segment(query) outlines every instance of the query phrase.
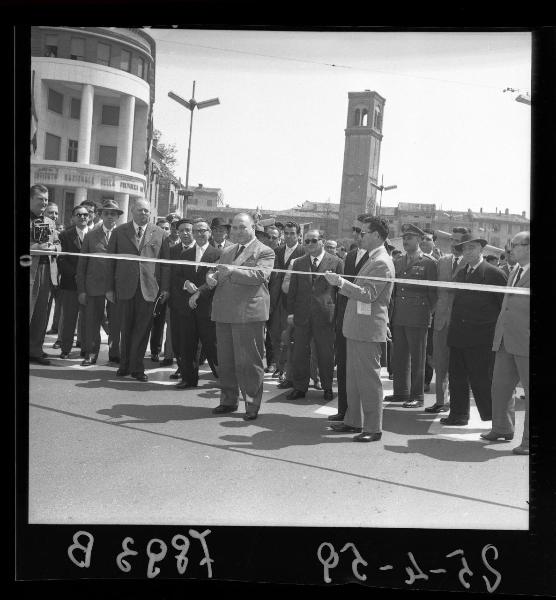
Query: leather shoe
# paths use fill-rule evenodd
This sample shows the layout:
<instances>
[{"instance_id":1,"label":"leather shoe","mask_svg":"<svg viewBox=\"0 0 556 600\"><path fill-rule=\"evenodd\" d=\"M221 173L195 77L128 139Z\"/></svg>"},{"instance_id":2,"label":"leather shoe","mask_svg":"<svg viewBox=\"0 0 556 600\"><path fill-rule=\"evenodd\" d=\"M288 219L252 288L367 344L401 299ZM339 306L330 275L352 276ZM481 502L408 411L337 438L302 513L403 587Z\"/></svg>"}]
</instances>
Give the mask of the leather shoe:
<instances>
[{"instance_id":1,"label":"leather shoe","mask_svg":"<svg viewBox=\"0 0 556 600\"><path fill-rule=\"evenodd\" d=\"M58 331L55 329L51 329L46 332L47 335L57 335Z\"/></svg>"},{"instance_id":2,"label":"leather shoe","mask_svg":"<svg viewBox=\"0 0 556 600\"><path fill-rule=\"evenodd\" d=\"M61 343L57 340L52 346L53 349L60 349L61 347Z\"/></svg>"},{"instance_id":3,"label":"leather shoe","mask_svg":"<svg viewBox=\"0 0 556 600\"><path fill-rule=\"evenodd\" d=\"M177 389L186 389L190 388L197 387L197 385L190 384L190 383L186 381L182 381L174 386Z\"/></svg>"},{"instance_id":4,"label":"leather shoe","mask_svg":"<svg viewBox=\"0 0 556 600\"><path fill-rule=\"evenodd\" d=\"M393 402L405 402L409 401L409 397L402 397L394 395L388 395L384 397L384 401Z\"/></svg>"},{"instance_id":5,"label":"leather shoe","mask_svg":"<svg viewBox=\"0 0 556 600\"><path fill-rule=\"evenodd\" d=\"M120 360L118 357L110 357L110 355L108 361L117 364L119 364Z\"/></svg>"},{"instance_id":6,"label":"leather shoe","mask_svg":"<svg viewBox=\"0 0 556 600\"><path fill-rule=\"evenodd\" d=\"M80 355L81 358L86 358L86 352L83 350L81 350Z\"/></svg>"},{"instance_id":7,"label":"leather shoe","mask_svg":"<svg viewBox=\"0 0 556 600\"><path fill-rule=\"evenodd\" d=\"M343 422L344 416L344 414L339 413L335 413L337 414L330 415L326 418L330 421L338 421Z\"/></svg>"},{"instance_id":8,"label":"leather shoe","mask_svg":"<svg viewBox=\"0 0 556 600\"><path fill-rule=\"evenodd\" d=\"M173 365L174 358L165 358L161 363L162 366L169 366Z\"/></svg>"},{"instance_id":9,"label":"leather shoe","mask_svg":"<svg viewBox=\"0 0 556 600\"><path fill-rule=\"evenodd\" d=\"M65 352L62 352L59 357L61 359L68 359L69 357L69 353Z\"/></svg>"},{"instance_id":10,"label":"leather shoe","mask_svg":"<svg viewBox=\"0 0 556 600\"><path fill-rule=\"evenodd\" d=\"M512 449L512 453L518 455L529 455L529 448L526 448L522 446L518 446Z\"/></svg>"},{"instance_id":11,"label":"leather shoe","mask_svg":"<svg viewBox=\"0 0 556 600\"><path fill-rule=\"evenodd\" d=\"M81 343L80 341L76 341L75 346L77 348L81 348Z\"/></svg>"},{"instance_id":12,"label":"leather shoe","mask_svg":"<svg viewBox=\"0 0 556 600\"><path fill-rule=\"evenodd\" d=\"M306 393L299 390L294 389L286 395L286 398L292 400L300 399L301 398L305 398L306 394Z\"/></svg>"},{"instance_id":13,"label":"leather shoe","mask_svg":"<svg viewBox=\"0 0 556 600\"><path fill-rule=\"evenodd\" d=\"M319 391L323 389L321 385L319 379L315 380L313 386L312 386L315 390L319 390Z\"/></svg>"},{"instance_id":14,"label":"leather shoe","mask_svg":"<svg viewBox=\"0 0 556 600\"><path fill-rule=\"evenodd\" d=\"M159 362L159 354L157 353L153 353L155 354L151 354L151 356L150 360L153 362Z\"/></svg>"},{"instance_id":15,"label":"leather shoe","mask_svg":"<svg viewBox=\"0 0 556 600\"><path fill-rule=\"evenodd\" d=\"M344 423L332 423L331 425L331 429L336 432L349 433L361 433L362 429L361 427L355 427L347 425Z\"/></svg>"},{"instance_id":16,"label":"leather shoe","mask_svg":"<svg viewBox=\"0 0 556 600\"><path fill-rule=\"evenodd\" d=\"M323 395L324 400L329 401L333 400L334 396L333 391L330 389L325 389Z\"/></svg>"},{"instance_id":17,"label":"leather shoe","mask_svg":"<svg viewBox=\"0 0 556 600\"><path fill-rule=\"evenodd\" d=\"M181 375L179 367L175 372L176 373L171 374L170 377L172 379L177 379L181 378Z\"/></svg>"},{"instance_id":18,"label":"leather shoe","mask_svg":"<svg viewBox=\"0 0 556 600\"><path fill-rule=\"evenodd\" d=\"M41 356L42 357L29 357L29 361L35 363L47 366L51 364L51 361Z\"/></svg>"},{"instance_id":19,"label":"leather shoe","mask_svg":"<svg viewBox=\"0 0 556 600\"><path fill-rule=\"evenodd\" d=\"M413 399L415 400L408 400L401 405L405 408L415 408L422 407L424 406L424 402L423 400L419 400Z\"/></svg>"},{"instance_id":20,"label":"leather shoe","mask_svg":"<svg viewBox=\"0 0 556 600\"><path fill-rule=\"evenodd\" d=\"M91 356L86 356L84 360L82 361L81 366L90 366L96 364L97 360L97 356L95 355Z\"/></svg>"},{"instance_id":21,"label":"leather shoe","mask_svg":"<svg viewBox=\"0 0 556 600\"><path fill-rule=\"evenodd\" d=\"M430 413L435 413L448 412L449 408L445 405L439 405L435 403L431 406L425 408L425 412Z\"/></svg>"},{"instance_id":22,"label":"leather shoe","mask_svg":"<svg viewBox=\"0 0 556 600\"><path fill-rule=\"evenodd\" d=\"M379 441L382 436L382 432L371 433L369 432L363 432L353 438L353 442L370 442Z\"/></svg>"},{"instance_id":23,"label":"leather shoe","mask_svg":"<svg viewBox=\"0 0 556 600\"><path fill-rule=\"evenodd\" d=\"M148 381L148 377L145 373L141 372L132 372L131 375L134 378L139 381L145 382Z\"/></svg>"},{"instance_id":24,"label":"leather shoe","mask_svg":"<svg viewBox=\"0 0 556 600\"><path fill-rule=\"evenodd\" d=\"M267 365L267 366L264 370L265 373L270 373L275 371L276 369L276 365L272 363L269 365Z\"/></svg>"},{"instance_id":25,"label":"leather shoe","mask_svg":"<svg viewBox=\"0 0 556 600\"><path fill-rule=\"evenodd\" d=\"M293 387L293 382L292 382L288 380L284 380L277 385L277 388L283 389L287 389Z\"/></svg>"},{"instance_id":26,"label":"leather shoe","mask_svg":"<svg viewBox=\"0 0 556 600\"><path fill-rule=\"evenodd\" d=\"M440 423L444 425L465 426L468 424L468 419L461 418L457 418L448 416L440 419Z\"/></svg>"},{"instance_id":27,"label":"leather shoe","mask_svg":"<svg viewBox=\"0 0 556 600\"><path fill-rule=\"evenodd\" d=\"M117 376L125 376L129 375L129 371L125 369L119 367L116 373Z\"/></svg>"},{"instance_id":28,"label":"leather shoe","mask_svg":"<svg viewBox=\"0 0 556 600\"><path fill-rule=\"evenodd\" d=\"M498 439L502 439L506 441L511 441L515 435L512 433L505 434L503 433L499 433L492 431L480 434L480 438L489 441L497 441Z\"/></svg>"},{"instance_id":29,"label":"leather shoe","mask_svg":"<svg viewBox=\"0 0 556 600\"><path fill-rule=\"evenodd\" d=\"M258 415L258 413L247 413L243 416L243 420L246 421L248 421L257 419Z\"/></svg>"},{"instance_id":30,"label":"leather shoe","mask_svg":"<svg viewBox=\"0 0 556 600\"><path fill-rule=\"evenodd\" d=\"M234 412L238 409L238 404L230 406L224 405L220 405L214 408L212 411L213 414L222 414Z\"/></svg>"},{"instance_id":31,"label":"leather shoe","mask_svg":"<svg viewBox=\"0 0 556 600\"><path fill-rule=\"evenodd\" d=\"M272 378L279 378L283 373L283 371L279 369L276 369L272 374Z\"/></svg>"}]
</instances>

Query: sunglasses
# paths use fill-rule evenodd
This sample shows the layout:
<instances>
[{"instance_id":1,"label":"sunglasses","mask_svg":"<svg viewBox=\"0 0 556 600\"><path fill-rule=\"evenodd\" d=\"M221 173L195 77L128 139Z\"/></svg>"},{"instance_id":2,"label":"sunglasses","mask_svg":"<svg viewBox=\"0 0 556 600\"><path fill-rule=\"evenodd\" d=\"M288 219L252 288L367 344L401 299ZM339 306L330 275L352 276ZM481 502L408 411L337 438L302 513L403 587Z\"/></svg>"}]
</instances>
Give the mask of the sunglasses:
<instances>
[{"instance_id":1,"label":"sunglasses","mask_svg":"<svg viewBox=\"0 0 556 600\"><path fill-rule=\"evenodd\" d=\"M360 234L362 230L361 228L357 227L352 227L352 232Z\"/></svg>"},{"instance_id":2,"label":"sunglasses","mask_svg":"<svg viewBox=\"0 0 556 600\"><path fill-rule=\"evenodd\" d=\"M118 216L118 212L117 211L107 210L102 210L101 213L102 215L111 216Z\"/></svg>"},{"instance_id":3,"label":"sunglasses","mask_svg":"<svg viewBox=\"0 0 556 600\"><path fill-rule=\"evenodd\" d=\"M309 244L314 243L318 243L319 239L315 238L310 238L312 239L305 239L305 241L304 243L308 245Z\"/></svg>"},{"instance_id":4,"label":"sunglasses","mask_svg":"<svg viewBox=\"0 0 556 600\"><path fill-rule=\"evenodd\" d=\"M210 229L206 229L207 228L203 229L195 229L194 228L193 233L205 233L210 231Z\"/></svg>"},{"instance_id":5,"label":"sunglasses","mask_svg":"<svg viewBox=\"0 0 556 600\"><path fill-rule=\"evenodd\" d=\"M89 214L87 213L77 213L75 216L79 217L88 218Z\"/></svg>"}]
</instances>

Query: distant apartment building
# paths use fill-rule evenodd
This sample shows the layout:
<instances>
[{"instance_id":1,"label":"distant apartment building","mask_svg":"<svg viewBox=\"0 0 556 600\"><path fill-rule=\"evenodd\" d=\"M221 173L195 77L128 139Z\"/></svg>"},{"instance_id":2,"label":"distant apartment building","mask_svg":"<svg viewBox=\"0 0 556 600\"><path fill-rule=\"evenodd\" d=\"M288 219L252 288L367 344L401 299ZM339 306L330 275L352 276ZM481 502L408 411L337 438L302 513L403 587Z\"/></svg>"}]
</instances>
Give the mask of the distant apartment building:
<instances>
[{"instance_id":1,"label":"distant apartment building","mask_svg":"<svg viewBox=\"0 0 556 600\"><path fill-rule=\"evenodd\" d=\"M116 200L124 211L121 221L126 220L131 199L147 197L147 158L155 83L155 41L147 34L138 28L37 26L31 28L32 111L31 150L31 184L42 183L49 189L49 198L59 205L61 222L69 223L72 208L86 199L99 203L107 199Z\"/></svg>"}]
</instances>

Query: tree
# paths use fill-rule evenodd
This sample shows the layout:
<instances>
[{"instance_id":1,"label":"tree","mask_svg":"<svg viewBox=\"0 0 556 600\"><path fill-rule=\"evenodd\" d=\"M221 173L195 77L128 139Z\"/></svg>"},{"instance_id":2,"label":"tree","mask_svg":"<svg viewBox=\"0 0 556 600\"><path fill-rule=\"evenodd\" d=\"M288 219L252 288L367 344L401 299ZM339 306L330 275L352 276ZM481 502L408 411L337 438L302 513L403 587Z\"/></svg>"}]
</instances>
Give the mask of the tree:
<instances>
[{"instance_id":1,"label":"tree","mask_svg":"<svg viewBox=\"0 0 556 600\"><path fill-rule=\"evenodd\" d=\"M165 144L160 142L162 135L161 131L154 128L153 135L153 144L163 157L163 162L166 168L175 176L175 170L177 163L177 148L175 144Z\"/></svg>"}]
</instances>

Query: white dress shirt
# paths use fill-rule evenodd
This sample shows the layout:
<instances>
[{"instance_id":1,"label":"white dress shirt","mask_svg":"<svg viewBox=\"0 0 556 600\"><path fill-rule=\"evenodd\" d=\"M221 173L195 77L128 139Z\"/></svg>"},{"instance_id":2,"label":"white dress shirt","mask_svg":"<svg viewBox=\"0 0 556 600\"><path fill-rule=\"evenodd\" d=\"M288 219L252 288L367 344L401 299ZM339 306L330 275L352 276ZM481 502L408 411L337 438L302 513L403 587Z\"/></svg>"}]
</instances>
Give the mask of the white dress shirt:
<instances>
[{"instance_id":1,"label":"white dress shirt","mask_svg":"<svg viewBox=\"0 0 556 600\"><path fill-rule=\"evenodd\" d=\"M284 263L288 263L287 262L291 255L294 251L299 245L298 241L294 246L290 248L291 247L286 246L284 256Z\"/></svg>"},{"instance_id":2,"label":"white dress shirt","mask_svg":"<svg viewBox=\"0 0 556 600\"><path fill-rule=\"evenodd\" d=\"M325 255L325 251L323 249L321 253L319 256L315 257L311 255L310 256L311 266L313 266L317 269ZM317 259L315 264L314 260Z\"/></svg>"},{"instance_id":3,"label":"white dress shirt","mask_svg":"<svg viewBox=\"0 0 556 600\"><path fill-rule=\"evenodd\" d=\"M146 227L147 227L147 224L141 226L137 225L136 221L132 221L135 232L136 239L137 239L139 243L141 242L144 236ZM141 237L139 238L137 234L138 234L138 230L140 226L141 227Z\"/></svg>"}]
</instances>

